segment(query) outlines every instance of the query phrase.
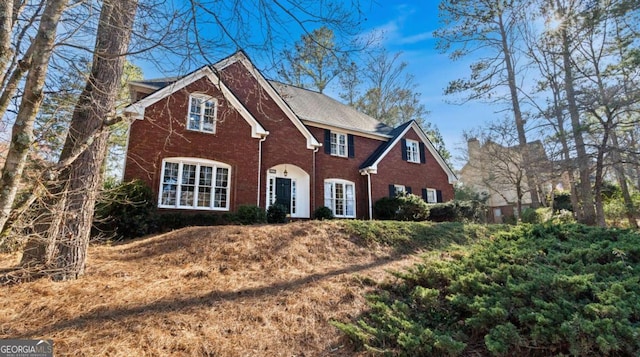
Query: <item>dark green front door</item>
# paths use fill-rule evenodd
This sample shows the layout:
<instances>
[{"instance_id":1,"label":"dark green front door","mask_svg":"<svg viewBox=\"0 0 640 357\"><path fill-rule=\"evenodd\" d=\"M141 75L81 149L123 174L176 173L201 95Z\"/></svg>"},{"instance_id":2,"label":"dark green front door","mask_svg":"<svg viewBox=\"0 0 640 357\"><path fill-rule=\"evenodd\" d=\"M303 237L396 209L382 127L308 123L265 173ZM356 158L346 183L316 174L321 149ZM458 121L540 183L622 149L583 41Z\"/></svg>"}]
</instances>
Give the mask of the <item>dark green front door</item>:
<instances>
[{"instance_id":1,"label":"dark green front door","mask_svg":"<svg viewBox=\"0 0 640 357\"><path fill-rule=\"evenodd\" d=\"M283 178L276 178L276 201L275 203L286 207L285 212L290 213L291 211L291 179Z\"/></svg>"}]
</instances>

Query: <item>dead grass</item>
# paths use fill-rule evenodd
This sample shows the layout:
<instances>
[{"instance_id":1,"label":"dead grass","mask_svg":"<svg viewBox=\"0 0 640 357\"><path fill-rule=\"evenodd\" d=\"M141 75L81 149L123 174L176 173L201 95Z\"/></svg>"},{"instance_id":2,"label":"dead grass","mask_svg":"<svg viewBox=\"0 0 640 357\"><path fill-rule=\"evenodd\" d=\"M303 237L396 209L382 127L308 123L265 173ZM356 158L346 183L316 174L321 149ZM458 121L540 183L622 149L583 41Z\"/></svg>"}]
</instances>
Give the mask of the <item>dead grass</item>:
<instances>
[{"instance_id":1,"label":"dead grass","mask_svg":"<svg viewBox=\"0 0 640 357\"><path fill-rule=\"evenodd\" d=\"M52 338L56 355L99 356L349 356L357 355L341 333L328 323L333 319L344 321L357 316L366 306L363 296L370 287L369 281L384 279L387 269L397 269L415 262L419 255L398 255L388 246L365 247L353 241L338 222L298 222L285 225L202 227L193 227L117 245L91 247L86 277L76 281L54 283L46 279L0 288L0 338ZM16 256L0 254L0 269L15 263Z\"/></svg>"}]
</instances>

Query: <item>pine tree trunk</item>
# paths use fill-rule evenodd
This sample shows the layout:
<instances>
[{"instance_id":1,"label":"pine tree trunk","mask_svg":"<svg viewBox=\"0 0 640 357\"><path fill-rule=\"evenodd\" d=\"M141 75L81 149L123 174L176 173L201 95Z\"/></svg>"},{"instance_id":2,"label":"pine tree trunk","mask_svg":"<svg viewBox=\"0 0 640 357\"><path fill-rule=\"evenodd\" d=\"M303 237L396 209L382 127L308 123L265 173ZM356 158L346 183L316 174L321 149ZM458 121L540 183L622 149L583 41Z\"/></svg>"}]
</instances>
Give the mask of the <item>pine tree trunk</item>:
<instances>
[{"instance_id":1,"label":"pine tree trunk","mask_svg":"<svg viewBox=\"0 0 640 357\"><path fill-rule=\"evenodd\" d=\"M53 278L57 280L75 279L82 275L85 269L96 198L102 182L102 168L106 155L109 131L107 127L113 119L115 106L130 38L138 0L105 0L101 10L97 33L91 74L74 110L66 140L59 161L63 168L59 175L57 186L51 189L54 195L50 199L50 215L40 222L36 228L45 235L45 239L26 246L33 249L27 256L32 262L43 263L52 271ZM23 257L23 266L30 263Z\"/></svg>"},{"instance_id":2,"label":"pine tree trunk","mask_svg":"<svg viewBox=\"0 0 640 357\"><path fill-rule=\"evenodd\" d=\"M499 21L503 55L507 73L508 83L514 116L516 128L518 135L518 141L523 161L523 165L526 169L525 173L527 186L531 201L531 205L534 209L540 206L540 200L538 195L534 165L532 165L531 154L527 142L525 130L525 123L523 117L519 100L518 90L511 52L508 42L506 30L502 21L502 15L499 15Z\"/></svg>"},{"instance_id":3,"label":"pine tree trunk","mask_svg":"<svg viewBox=\"0 0 640 357\"><path fill-rule=\"evenodd\" d=\"M564 84L569 112L571 120L573 138L574 138L580 181L581 210L582 223L593 225L596 223L596 213L594 205L594 197L591 186L590 175L589 158L586 151L583 136L583 128L580 122L580 117L576 100L574 87L573 72L571 60L570 45L567 30L562 28L561 32L562 38L562 51L564 74Z\"/></svg>"},{"instance_id":4,"label":"pine tree trunk","mask_svg":"<svg viewBox=\"0 0 640 357\"><path fill-rule=\"evenodd\" d=\"M32 56L32 66L27 75L23 95L12 131L11 141L0 181L0 231L2 231L9 218L17 193L26 162L28 151L34 139L33 126L43 98L43 88L49 62L55 41L58 23L67 3L67 0L49 0L46 5L41 18L37 34L31 46Z\"/></svg>"},{"instance_id":5,"label":"pine tree trunk","mask_svg":"<svg viewBox=\"0 0 640 357\"><path fill-rule=\"evenodd\" d=\"M63 217L56 242L56 248L54 262L57 272L55 276L57 280L75 279L84 273L96 198L102 182L102 165L106 156L108 133L106 127L108 118L112 118L125 62L124 55L127 51L137 7L138 0L105 0L102 7L97 36L91 75L76 107L60 160L73 156L75 151L86 142L90 142L89 146L63 173L62 179L67 180L66 195L66 203L61 213Z\"/></svg>"}]
</instances>

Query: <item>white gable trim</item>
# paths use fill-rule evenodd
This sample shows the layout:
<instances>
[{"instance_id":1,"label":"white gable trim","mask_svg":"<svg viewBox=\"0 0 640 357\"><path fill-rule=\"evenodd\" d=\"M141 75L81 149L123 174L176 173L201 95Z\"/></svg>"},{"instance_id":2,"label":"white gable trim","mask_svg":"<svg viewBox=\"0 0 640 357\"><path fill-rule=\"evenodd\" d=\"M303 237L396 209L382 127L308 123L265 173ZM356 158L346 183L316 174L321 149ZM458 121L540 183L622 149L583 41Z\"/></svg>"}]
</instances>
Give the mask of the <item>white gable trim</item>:
<instances>
[{"instance_id":1,"label":"white gable trim","mask_svg":"<svg viewBox=\"0 0 640 357\"><path fill-rule=\"evenodd\" d=\"M254 138L261 138L269 134L242 104L238 99L209 67L205 66L197 70L173 83L162 88L144 98L137 102L131 104L124 109L124 113L135 119L144 120L145 109L149 106L170 95L182 89L188 85L204 77L208 78L210 82L214 85L221 91L223 95L240 114L251 127L251 136Z\"/></svg>"},{"instance_id":2,"label":"white gable trim","mask_svg":"<svg viewBox=\"0 0 640 357\"><path fill-rule=\"evenodd\" d=\"M433 156L443 170L444 170L448 177L448 182L452 184L458 181L457 177L435 148L422 129L418 125L415 121L414 121L403 130L400 134L396 136L394 140L372 165L369 166L360 170L361 174L373 173L376 174L378 164L385 158L392 148L399 144L401 140L412 127L416 133L417 133L420 139L425 145L425 146Z\"/></svg>"},{"instance_id":3,"label":"white gable trim","mask_svg":"<svg viewBox=\"0 0 640 357\"><path fill-rule=\"evenodd\" d=\"M313 150L322 146L311 133L289 106L268 82L251 62L243 52L241 51L215 64L214 67L219 71L238 61L244 65L247 69L256 79L261 86L268 94L291 121L307 140L307 148Z\"/></svg>"}]
</instances>

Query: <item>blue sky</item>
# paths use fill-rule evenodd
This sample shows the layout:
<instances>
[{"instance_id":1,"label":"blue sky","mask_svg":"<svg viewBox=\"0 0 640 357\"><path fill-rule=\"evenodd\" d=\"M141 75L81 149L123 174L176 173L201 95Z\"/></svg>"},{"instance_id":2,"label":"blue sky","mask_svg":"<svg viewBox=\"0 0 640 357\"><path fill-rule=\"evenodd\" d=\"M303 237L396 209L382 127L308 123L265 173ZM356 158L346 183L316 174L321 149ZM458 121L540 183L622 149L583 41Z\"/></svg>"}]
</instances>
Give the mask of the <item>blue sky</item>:
<instances>
[{"instance_id":1,"label":"blue sky","mask_svg":"<svg viewBox=\"0 0 640 357\"><path fill-rule=\"evenodd\" d=\"M425 1L405 2L388 1L371 4L365 25L366 31L379 31L383 33L382 45L391 52L402 52L401 60L408 64L407 71L414 75L424 105L431 113L427 120L437 125L443 136L447 147L455 158L457 149L466 146L462 138L463 131L477 127L483 123L500 115L495 113L499 108L479 102L470 102L463 104L451 104L460 97L445 96L443 92L449 81L467 76L469 72L469 65L472 59L464 59L454 62L449 59L447 54L442 54L435 49L436 43L432 32L440 27L438 16L438 1ZM460 163L455 162L456 169L460 167Z\"/></svg>"}]
</instances>

